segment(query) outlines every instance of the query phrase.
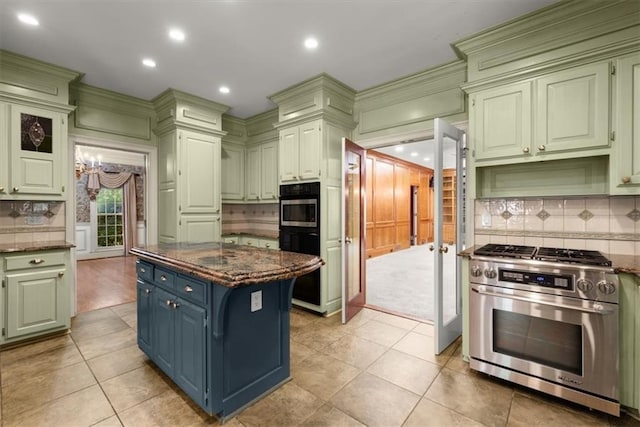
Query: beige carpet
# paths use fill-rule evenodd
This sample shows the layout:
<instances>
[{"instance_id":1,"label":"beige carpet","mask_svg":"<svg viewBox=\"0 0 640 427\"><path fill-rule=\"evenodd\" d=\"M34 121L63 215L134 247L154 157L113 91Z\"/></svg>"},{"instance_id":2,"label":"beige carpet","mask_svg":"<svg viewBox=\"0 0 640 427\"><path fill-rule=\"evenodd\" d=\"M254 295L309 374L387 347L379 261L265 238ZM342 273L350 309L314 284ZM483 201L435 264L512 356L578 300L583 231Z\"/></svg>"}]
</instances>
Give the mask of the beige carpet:
<instances>
[{"instance_id":1,"label":"beige carpet","mask_svg":"<svg viewBox=\"0 0 640 427\"><path fill-rule=\"evenodd\" d=\"M434 321L434 290L433 253L428 250L428 245L413 246L408 249L373 258L368 259L366 265L366 303L384 308L388 310L420 319ZM456 253L455 246L450 246L448 253L444 255L444 261L443 276L445 297L444 318L449 318L455 311L455 269Z\"/></svg>"}]
</instances>

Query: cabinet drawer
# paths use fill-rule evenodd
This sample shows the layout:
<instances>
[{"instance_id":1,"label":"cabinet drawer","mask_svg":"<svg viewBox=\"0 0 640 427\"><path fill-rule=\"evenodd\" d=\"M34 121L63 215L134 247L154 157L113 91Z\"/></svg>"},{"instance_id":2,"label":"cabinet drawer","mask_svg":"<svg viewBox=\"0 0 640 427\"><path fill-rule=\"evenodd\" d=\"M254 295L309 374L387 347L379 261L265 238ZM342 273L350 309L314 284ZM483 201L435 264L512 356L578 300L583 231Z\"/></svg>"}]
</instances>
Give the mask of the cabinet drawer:
<instances>
[{"instance_id":1,"label":"cabinet drawer","mask_svg":"<svg viewBox=\"0 0 640 427\"><path fill-rule=\"evenodd\" d=\"M47 267L63 265L65 264L65 254L62 250L61 252L37 253L33 253L28 255L12 256L6 256L4 269L7 271L23 269L29 269L41 267Z\"/></svg>"},{"instance_id":2,"label":"cabinet drawer","mask_svg":"<svg viewBox=\"0 0 640 427\"><path fill-rule=\"evenodd\" d=\"M154 266L141 261L136 262L136 269L137 275L141 278L145 280L152 281L153 279Z\"/></svg>"},{"instance_id":3,"label":"cabinet drawer","mask_svg":"<svg viewBox=\"0 0 640 427\"><path fill-rule=\"evenodd\" d=\"M166 270L156 267L154 271L154 282L157 284L169 289L174 289L176 278L176 273L169 270Z\"/></svg>"},{"instance_id":4,"label":"cabinet drawer","mask_svg":"<svg viewBox=\"0 0 640 427\"><path fill-rule=\"evenodd\" d=\"M206 304L206 288L207 284L203 282L196 281L192 279L179 276L177 279L176 293L180 296L188 299L192 301L197 303Z\"/></svg>"}]
</instances>

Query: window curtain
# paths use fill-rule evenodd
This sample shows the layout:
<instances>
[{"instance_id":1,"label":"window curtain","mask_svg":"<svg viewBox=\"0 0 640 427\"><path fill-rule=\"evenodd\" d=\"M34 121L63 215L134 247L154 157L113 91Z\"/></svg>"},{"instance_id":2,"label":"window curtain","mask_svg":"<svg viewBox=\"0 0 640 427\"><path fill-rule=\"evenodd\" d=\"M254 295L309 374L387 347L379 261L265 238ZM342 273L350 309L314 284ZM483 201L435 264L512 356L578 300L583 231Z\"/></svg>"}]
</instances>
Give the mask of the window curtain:
<instances>
[{"instance_id":1,"label":"window curtain","mask_svg":"<svg viewBox=\"0 0 640 427\"><path fill-rule=\"evenodd\" d=\"M136 245L137 235L137 225L136 194L135 175L129 172L107 173L101 170L93 169L89 171L87 185L87 190L91 199L94 200L99 192L101 186L107 188L113 189L123 187L123 205L124 226L125 230L124 237L125 255L129 255L130 249Z\"/></svg>"}]
</instances>

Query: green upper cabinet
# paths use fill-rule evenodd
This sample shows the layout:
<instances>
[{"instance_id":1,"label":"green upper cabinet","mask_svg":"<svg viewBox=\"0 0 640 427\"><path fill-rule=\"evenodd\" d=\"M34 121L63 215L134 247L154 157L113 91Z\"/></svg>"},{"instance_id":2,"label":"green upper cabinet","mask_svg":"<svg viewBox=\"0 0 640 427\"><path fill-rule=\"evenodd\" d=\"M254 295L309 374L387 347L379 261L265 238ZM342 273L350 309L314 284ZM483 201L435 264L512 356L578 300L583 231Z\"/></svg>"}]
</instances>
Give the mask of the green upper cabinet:
<instances>
[{"instance_id":1,"label":"green upper cabinet","mask_svg":"<svg viewBox=\"0 0 640 427\"><path fill-rule=\"evenodd\" d=\"M531 82L522 82L482 91L473 95L471 99L470 120L473 125L474 146L476 159L481 160L522 156L530 155L530 150L532 139L532 121Z\"/></svg>"},{"instance_id":2,"label":"green upper cabinet","mask_svg":"<svg viewBox=\"0 0 640 427\"><path fill-rule=\"evenodd\" d=\"M10 137L11 180L9 184L9 192L14 195L44 195L51 196L55 199L64 198L65 164L67 152L67 127L66 114L38 108L21 106L14 104L11 108Z\"/></svg>"},{"instance_id":3,"label":"green upper cabinet","mask_svg":"<svg viewBox=\"0 0 640 427\"><path fill-rule=\"evenodd\" d=\"M279 162L280 178L280 182L292 182L317 179L320 177L321 145L320 120L315 120L300 125L280 130Z\"/></svg>"},{"instance_id":4,"label":"green upper cabinet","mask_svg":"<svg viewBox=\"0 0 640 427\"><path fill-rule=\"evenodd\" d=\"M601 62L550 74L537 80L536 143L532 150L538 153L561 151L582 150L594 148L605 148L609 146L610 76L610 62Z\"/></svg>"},{"instance_id":5,"label":"green upper cabinet","mask_svg":"<svg viewBox=\"0 0 640 427\"><path fill-rule=\"evenodd\" d=\"M4 198L9 191L9 144L9 104L0 101L0 199Z\"/></svg>"},{"instance_id":6,"label":"green upper cabinet","mask_svg":"<svg viewBox=\"0 0 640 427\"><path fill-rule=\"evenodd\" d=\"M616 93L616 105L615 112L616 118L614 149L614 160L611 170L611 194L640 194L640 52L618 58L616 65L617 74Z\"/></svg>"},{"instance_id":7,"label":"green upper cabinet","mask_svg":"<svg viewBox=\"0 0 640 427\"><path fill-rule=\"evenodd\" d=\"M244 163L245 151L244 147L234 144L223 143L221 155L221 168L222 172L221 183L221 192L222 200L244 200L244 178L245 172Z\"/></svg>"},{"instance_id":8,"label":"green upper cabinet","mask_svg":"<svg viewBox=\"0 0 640 427\"><path fill-rule=\"evenodd\" d=\"M69 105L69 83L81 76L77 72L25 57L0 49L0 200L66 200L65 185L71 173L67 165L68 144L67 139L69 114L75 107Z\"/></svg>"},{"instance_id":9,"label":"green upper cabinet","mask_svg":"<svg viewBox=\"0 0 640 427\"><path fill-rule=\"evenodd\" d=\"M247 173L246 200L260 202L276 202L278 198L278 171L277 167L278 151L277 146L275 142L270 142L248 147L246 152L247 166Z\"/></svg>"},{"instance_id":10,"label":"green upper cabinet","mask_svg":"<svg viewBox=\"0 0 640 427\"><path fill-rule=\"evenodd\" d=\"M470 96L471 107L470 112L471 146L474 158L481 165L489 165L548 160L557 160L585 156L608 155L610 147L610 62L605 61L547 74L537 78L472 92Z\"/></svg>"},{"instance_id":11,"label":"green upper cabinet","mask_svg":"<svg viewBox=\"0 0 640 427\"><path fill-rule=\"evenodd\" d=\"M228 107L174 90L168 90L153 100L159 120L155 130L158 142L158 180L159 184L158 203L158 237L160 242L191 242L216 241L220 239L221 187L222 172L221 161L222 146L221 138L227 134L221 130L221 117Z\"/></svg>"},{"instance_id":12,"label":"green upper cabinet","mask_svg":"<svg viewBox=\"0 0 640 427\"><path fill-rule=\"evenodd\" d=\"M180 142L179 179L180 183L179 190L181 197L180 209L182 213L210 213L219 214L221 201L220 190L221 168L221 142L219 137L188 131L179 131Z\"/></svg>"}]
</instances>

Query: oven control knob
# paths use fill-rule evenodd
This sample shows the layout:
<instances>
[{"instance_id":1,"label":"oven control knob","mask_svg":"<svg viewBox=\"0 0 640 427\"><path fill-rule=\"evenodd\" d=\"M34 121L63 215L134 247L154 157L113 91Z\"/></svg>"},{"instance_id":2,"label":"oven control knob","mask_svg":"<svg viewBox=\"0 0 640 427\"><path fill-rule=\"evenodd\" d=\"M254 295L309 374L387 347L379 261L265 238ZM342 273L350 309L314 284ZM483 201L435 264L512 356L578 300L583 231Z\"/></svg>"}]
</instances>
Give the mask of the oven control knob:
<instances>
[{"instance_id":1,"label":"oven control knob","mask_svg":"<svg viewBox=\"0 0 640 427\"><path fill-rule=\"evenodd\" d=\"M614 284L603 280L598 283L598 291L603 294L608 295L615 293L616 289Z\"/></svg>"},{"instance_id":2,"label":"oven control knob","mask_svg":"<svg viewBox=\"0 0 640 427\"><path fill-rule=\"evenodd\" d=\"M580 291L586 292L590 292L593 288L593 284L590 280L584 279L579 279L577 282L577 286Z\"/></svg>"},{"instance_id":3,"label":"oven control knob","mask_svg":"<svg viewBox=\"0 0 640 427\"><path fill-rule=\"evenodd\" d=\"M483 272L482 268L480 266L474 265L471 269L471 275L474 277L478 277L482 276Z\"/></svg>"},{"instance_id":4,"label":"oven control knob","mask_svg":"<svg viewBox=\"0 0 640 427\"><path fill-rule=\"evenodd\" d=\"M492 279L496 277L497 275L496 271L494 269L490 269L488 268L484 270L484 274L486 278Z\"/></svg>"}]
</instances>

